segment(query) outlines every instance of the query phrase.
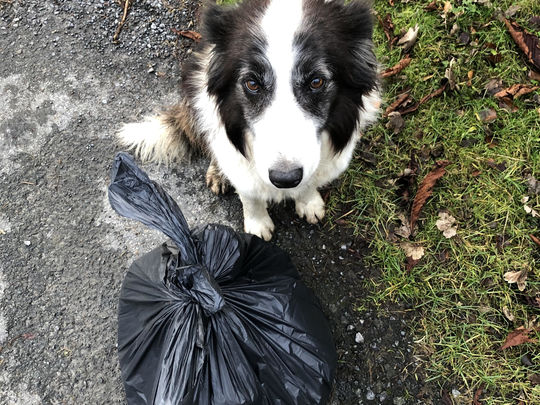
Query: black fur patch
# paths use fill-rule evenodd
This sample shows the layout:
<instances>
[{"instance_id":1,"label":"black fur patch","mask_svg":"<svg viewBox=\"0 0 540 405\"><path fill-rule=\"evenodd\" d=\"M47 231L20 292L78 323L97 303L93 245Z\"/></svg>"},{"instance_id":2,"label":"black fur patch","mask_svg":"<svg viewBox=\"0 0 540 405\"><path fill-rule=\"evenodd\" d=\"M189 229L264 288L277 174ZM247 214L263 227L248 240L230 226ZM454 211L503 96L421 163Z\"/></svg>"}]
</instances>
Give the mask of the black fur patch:
<instances>
[{"instance_id":1,"label":"black fur patch","mask_svg":"<svg viewBox=\"0 0 540 405\"><path fill-rule=\"evenodd\" d=\"M250 64L256 72L258 66L254 61L262 59L266 45L263 35L257 33L256 29L258 21L264 12L268 0L246 0L238 6L231 7L212 5L208 6L203 17L203 27L202 34L207 44L214 47L213 56L210 62L208 78L208 92L217 98L219 111L227 132L229 139L240 152L245 155L245 141L244 136L247 128L246 113L243 103L244 97L237 91L238 83L243 79L241 75L243 67Z\"/></svg>"},{"instance_id":2,"label":"black fur patch","mask_svg":"<svg viewBox=\"0 0 540 405\"><path fill-rule=\"evenodd\" d=\"M304 58L309 59L323 58L330 70L332 83L335 87L331 95L330 105L324 127L330 134L335 151L339 152L347 145L358 124L359 118L359 109L363 106L362 97L377 87L377 65L371 42L373 26L371 10L365 1L351 1L347 3L337 1L326 3L321 0L306 0L304 5L305 15L302 28L298 35L296 42Z\"/></svg>"}]
</instances>

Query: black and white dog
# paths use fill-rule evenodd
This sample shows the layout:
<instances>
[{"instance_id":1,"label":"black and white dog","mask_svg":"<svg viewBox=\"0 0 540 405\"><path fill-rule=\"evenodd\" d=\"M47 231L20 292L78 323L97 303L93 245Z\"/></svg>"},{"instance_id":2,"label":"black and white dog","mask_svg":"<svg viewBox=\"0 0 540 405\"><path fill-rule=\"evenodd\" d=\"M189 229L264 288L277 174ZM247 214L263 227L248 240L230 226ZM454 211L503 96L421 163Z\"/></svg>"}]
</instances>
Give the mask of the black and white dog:
<instances>
[{"instance_id":1,"label":"black and white dog","mask_svg":"<svg viewBox=\"0 0 540 405\"><path fill-rule=\"evenodd\" d=\"M347 168L362 130L376 119L380 103L377 75L378 66L373 52L371 7L364 0L245 0L234 7L206 4L202 19L202 42L182 71L182 101L162 114L148 119L144 122L125 125L119 134L122 144L133 148L144 159L171 161L185 156L197 148L212 158L206 177L208 185L214 193L224 192L230 183L236 190L243 204L245 231L269 240L275 227L267 211L267 202L293 199L299 216L311 223L319 221L325 215L325 205L317 189L338 177Z\"/></svg>"}]
</instances>

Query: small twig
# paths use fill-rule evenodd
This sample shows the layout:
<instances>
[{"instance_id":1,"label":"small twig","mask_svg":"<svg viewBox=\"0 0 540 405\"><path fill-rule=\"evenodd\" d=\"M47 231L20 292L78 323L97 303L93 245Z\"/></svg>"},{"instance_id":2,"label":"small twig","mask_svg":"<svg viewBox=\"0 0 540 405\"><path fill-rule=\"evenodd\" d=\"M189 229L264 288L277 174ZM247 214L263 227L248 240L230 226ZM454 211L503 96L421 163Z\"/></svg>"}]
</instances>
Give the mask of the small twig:
<instances>
[{"instance_id":1,"label":"small twig","mask_svg":"<svg viewBox=\"0 0 540 405\"><path fill-rule=\"evenodd\" d=\"M532 234L529 235L530 237L533 241L534 242L540 247L540 239L539 239Z\"/></svg>"},{"instance_id":2,"label":"small twig","mask_svg":"<svg viewBox=\"0 0 540 405\"><path fill-rule=\"evenodd\" d=\"M117 42L118 38L119 35L121 31L126 20L129 9L130 4L131 6L131 1L129 0L124 0L124 9L122 18L119 24L113 37L113 42Z\"/></svg>"}]
</instances>

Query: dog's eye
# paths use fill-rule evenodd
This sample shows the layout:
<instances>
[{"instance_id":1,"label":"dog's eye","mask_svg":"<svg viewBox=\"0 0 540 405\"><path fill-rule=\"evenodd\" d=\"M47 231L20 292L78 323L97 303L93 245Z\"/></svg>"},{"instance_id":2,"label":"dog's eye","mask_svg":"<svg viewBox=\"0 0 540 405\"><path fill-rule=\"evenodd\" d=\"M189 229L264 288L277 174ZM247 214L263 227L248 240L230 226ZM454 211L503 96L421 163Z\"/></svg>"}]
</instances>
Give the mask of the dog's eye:
<instances>
[{"instance_id":1,"label":"dog's eye","mask_svg":"<svg viewBox=\"0 0 540 405\"><path fill-rule=\"evenodd\" d=\"M325 83L324 79L323 79L319 77L316 77L312 79L310 83L310 88L313 90L317 90L321 89L324 85Z\"/></svg>"},{"instance_id":2,"label":"dog's eye","mask_svg":"<svg viewBox=\"0 0 540 405\"><path fill-rule=\"evenodd\" d=\"M260 91L261 87L255 80L248 80L244 82L246 89L251 93L257 93Z\"/></svg>"}]
</instances>

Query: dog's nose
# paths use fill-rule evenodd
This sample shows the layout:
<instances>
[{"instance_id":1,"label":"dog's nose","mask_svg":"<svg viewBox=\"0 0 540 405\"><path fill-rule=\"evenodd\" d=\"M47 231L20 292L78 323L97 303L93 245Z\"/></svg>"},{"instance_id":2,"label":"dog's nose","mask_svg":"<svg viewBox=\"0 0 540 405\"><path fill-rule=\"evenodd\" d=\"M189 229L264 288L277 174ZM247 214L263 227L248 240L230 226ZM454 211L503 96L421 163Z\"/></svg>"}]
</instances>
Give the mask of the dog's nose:
<instances>
[{"instance_id":1,"label":"dog's nose","mask_svg":"<svg viewBox=\"0 0 540 405\"><path fill-rule=\"evenodd\" d=\"M279 188L293 188L297 186L302 181L303 175L303 168L301 167L289 171L269 170L269 178L272 184Z\"/></svg>"}]
</instances>

